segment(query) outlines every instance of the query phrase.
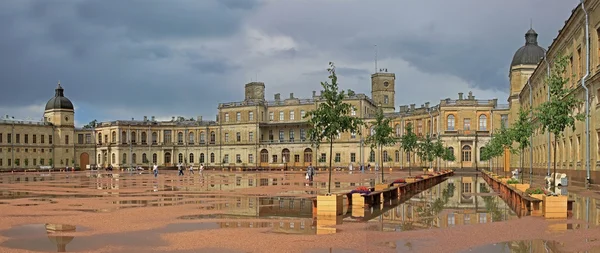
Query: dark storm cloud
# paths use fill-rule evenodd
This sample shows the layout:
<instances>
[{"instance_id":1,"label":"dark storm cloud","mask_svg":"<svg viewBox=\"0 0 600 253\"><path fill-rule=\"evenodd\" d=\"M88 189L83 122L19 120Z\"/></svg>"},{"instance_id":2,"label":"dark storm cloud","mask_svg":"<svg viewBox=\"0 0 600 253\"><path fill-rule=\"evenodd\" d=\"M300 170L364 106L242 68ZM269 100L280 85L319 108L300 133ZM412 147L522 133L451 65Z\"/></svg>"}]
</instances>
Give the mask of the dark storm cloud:
<instances>
[{"instance_id":1,"label":"dark storm cloud","mask_svg":"<svg viewBox=\"0 0 600 253\"><path fill-rule=\"evenodd\" d=\"M124 0L80 1L42 1L8 0L0 2L0 30L3 35L0 42L0 81L4 89L11 92L0 92L0 107L20 106L44 103L52 96L58 80L62 82L66 94L76 105L103 108L104 113L121 108L134 114L159 115L165 113L194 115L203 114L209 116L215 113L218 102L231 100L227 87L213 84L227 83L227 77L240 67L222 58L208 56L202 52L196 52L193 59L185 52L172 45L172 41L183 40L193 41L210 38L226 38L239 32L244 14L258 6L258 1L215 1L211 0L195 1ZM90 109L81 111L100 111ZM79 119L86 122L90 119Z\"/></svg>"}]
</instances>

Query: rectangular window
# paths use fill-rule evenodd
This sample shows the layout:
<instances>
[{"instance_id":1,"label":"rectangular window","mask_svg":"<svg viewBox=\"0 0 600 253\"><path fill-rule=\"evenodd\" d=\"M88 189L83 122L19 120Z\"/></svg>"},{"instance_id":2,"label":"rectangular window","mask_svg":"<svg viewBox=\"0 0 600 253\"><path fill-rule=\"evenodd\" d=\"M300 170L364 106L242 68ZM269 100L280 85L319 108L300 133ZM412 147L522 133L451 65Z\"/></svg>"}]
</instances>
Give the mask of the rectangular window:
<instances>
[{"instance_id":1,"label":"rectangular window","mask_svg":"<svg viewBox=\"0 0 600 253\"><path fill-rule=\"evenodd\" d=\"M24 143L27 144L28 144L29 138L28 139L29 135L27 134L25 134L24 137Z\"/></svg>"},{"instance_id":2,"label":"rectangular window","mask_svg":"<svg viewBox=\"0 0 600 253\"><path fill-rule=\"evenodd\" d=\"M300 161L300 155L296 154L294 156L294 161L295 163L299 163Z\"/></svg>"},{"instance_id":3,"label":"rectangular window","mask_svg":"<svg viewBox=\"0 0 600 253\"><path fill-rule=\"evenodd\" d=\"M321 158L319 159L320 161L318 162L325 162L326 160L326 153L321 153Z\"/></svg>"},{"instance_id":4,"label":"rectangular window","mask_svg":"<svg viewBox=\"0 0 600 253\"><path fill-rule=\"evenodd\" d=\"M295 131L294 129L290 129L289 132L289 136L290 142L293 142L295 138Z\"/></svg>"},{"instance_id":5,"label":"rectangular window","mask_svg":"<svg viewBox=\"0 0 600 253\"><path fill-rule=\"evenodd\" d=\"M3 141L2 133L0 133L0 143L4 142Z\"/></svg>"},{"instance_id":6,"label":"rectangular window","mask_svg":"<svg viewBox=\"0 0 600 253\"><path fill-rule=\"evenodd\" d=\"M171 130L164 130L163 135L164 139L164 143L171 143L172 141L172 134Z\"/></svg>"},{"instance_id":7,"label":"rectangular window","mask_svg":"<svg viewBox=\"0 0 600 253\"><path fill-rule=\"evenodd\" d=\"M281 111L279 113L279 121L284 121L284 113L285 112Z\"/></svg>"},{"instance_id":8,"label":"rectangular window","mask_svg":"<svg viewBox=\"0 0 600 253\"><path fill-rule=\"evenodd\" d=\"M352 106L351 112L351 116L356 116L356 109L353 107Z\"/></svg>"},{"instance_id":9,"label":"rectangular window","mask_svg":"<svg viewBox=\"0 0 600 253\"><path fill-rule=\"evenodd\" d=\"M354 139L356 138L356 134L353 130L351 133L351 138Z\"/></svg>"},{"instance_id":10,"label":"rectangular window","mask_svg":"<svg viewBox=\"0 0 600 253\"><path fill-rule=\"evenodd\" d=\"M356 162L356 153L351 153L350 156L350 160L352 163Z\"/></svg>"},{"instance_id":11,"label":"rectangular window","mask_svg":"<svg viewBox=\"0 0 600 253\"><path fill-rule=\"evenodd\" d=\"M253 112L249 112L248 115L249 121L253 121L254 120L254 116Z\"/></svg>"},{"instance_id":12,"label":"rectangular window","mask_svg":"<svg viewBox=\"0 0 600 253\"><path fill-rule=\"evenodd\" d=\"M301 109L300 114L301 119L304 119L306 115L306 113L303 109L302 111Z\"/></svg>"},{"instance_id":13,"label":"rectangular window","mask_svg":"<svg viewBox=\"0 0 600 253\"><path fill-rule=\"evenodd\" d=\"M340 153L336 153L335 156L335 158L334 158L337 163L341 162L341 154Z\"/></svg>"},{"instance_id":14,"label":"rectangular window","mask_svg":"<svg viewBox=\"0 0 600 253\"><path fill-rule=\"evenodd\" d=\"M68 146L69 142L69 137L67 134L65 137L65 144L67 144Z\"/></svg>"},{"instance_id":15,"label":"rectangular window","mask_svg":"<svg viewBox=\"0 0 600 253\"><path fill-rule=\"evenodd\" d=\"M16 134L16 143L20 143L20 134Z\"/></svg>"},{"instance_id":16,"label":"rectangular window","mask_svg":"<svg viewBox=\"0 0 600 253\"><path fill-rule=\"evenodd\" d=\"M78 134L78 144L83 144L84 139L84 135L82 134Z\"/></svg>"},{"instance_id":17,"label":"rectangular window","mask_svg":"<svg viewBox=\"0 0 600 253\"><path fill-rule=\"evenodd\" d=\"M578 77L582 77L583 76L582 69L583 71L582 64L582 58L581 47L577 49L577 62L576 64Z\"/></svg>"},{"instance_id":18,"label":"rectangular window","mask_svg":"<svg viewBox=\"0 0 600 253\"><path fill-rule=\"evenodd\" d=\"M305 129L300 129L300 137L301 141L303 141L307 138L306 137Z\"/></svg>"},{"instance_id":19,"label":"rectangular window","mask_svg":"<svg viewBox=\"0 0 600 253\"><path fill-rule=\"evenodd\" d=\"M225 133L224 138L224 142L229 142L229 134L227 133Z\"/></svg>"},{"instance_id":20,"label":"rectangular window","mask_svg":"<svg viewBox=\"0 0 600 253\"><path fill-rule=\"evenodd\" d=\"M249 132L249 137L248 135L249 139L249 142L253 142L254 136L253 132Z\"/></svg>"},{"instance_id":21,"label":"rectangular window","mask_svg":"<svg viewBox=\"0 0 600 253\"><path fill-rule=\"evenodd\" d=\"M248 162L250 163L254 163L253 154L248 154Z\"/></svg>"},{"instance_id":22,"label":"rectangular window","mask_svg":"<svg viewBox=\"0 0 600 253\"><path fill-rule=\"evenodd\" d=\"M242 133L238 132L236 134L236 140L237 142L241 142L241 134Z\"/></svg>"},{"instance_id":23,"label":"rectangular window","mask_svg":"<svg viewBox=\"0 0 600 253\"><path fill-rule=\"evenodd\" d=\"M289 120L294 120L295 118L295 110L294 112L293 110L289 112Z\"/></svg>"},{"instance_id":24,"label":"rectangular window","mask_svg":"<svg viewBox=\"0 0 600 253\"><path fill-rule=\"evenodd\" d=\"M12 143L12 134L7 134L7 143Z\"/></svg>"},{"instance_id":25,"label":"rectangular window","mask_svg":"<svg viewBox=\"0 0 600 253\"><path fill-rule=\"evenodd\" d=\"M241 114L242 113L238 112L236 114L236 120L237 122L241 121Z\"/></svg>"},{"instance_id":26,"label":"rectangular window","mask_svg":"<svg viewBox=\"0 0 600 253\"><path fill-rule=\"evenodd\" d=\"M52 135L48 135L49 139L48 137L48 142L49 144L53 144L53 140Z\"/></svg>"},{"instance_id":27,"label":"rectangular window","mask_svg":"<svg viewBox=\"0 0 600 253\"><path fill-rule=\"evenodd\" d=\"M4 160L0 159L0 167L3 166L3 161Z\"/></svg>"},{"instance_id":28,"label":"rectangular window","mask_svg":"<svg viewBox=\"0 0 600 253\"><path fill-rule=\"evenodd\" d=\"M40 143L43 144L45 143L45 135L40 135Z\"/></svg>"},{"instance_id":29,"label":"rectangular window","mask_svg":"<svg viewBox=\"0 0 600 253\"><path fill-rule=\"evenodd\" d=\"M283 142L284 140L284 130L279 130L279 138L280 142Z\"/></svg>"},{"instance_id":30,"label":"rectangular window","mask_svg":"<svg viewBox=\"0 0 600 253\"><path fill-rule=\"evenodd\" d=\"M88 144L92 143L91 138L92 138L91 134L86 134L85 137L85 143Z\"/></svg>"},{"instance_id":31,"label":"rectangular window","mask_svg":"<svg viewBox=\"0 0 600 253\"><path fill-rule=\"evenodd\" d=\"M470 130L470 118L466 118L465 117L464 122L463 130Z\"/></svg>"},{"instance_id":32,"label":"rectangular window","mask_svg":"<svg viewBox=\"0 0 600 253\"><path fill-rule=\"evenodd\" d=\"M508 128L509 126L508 115L506 114L502 114L501 117L501 127L504 128Z\"/></svg>"},{"instance_id":33,"label":"rectangular window","mask_svg":"<svg viewBox=\"0 0 600 253\"><path fill-rule=\"evenodd\" d=\"M277 155L272 155L272 163L277 163L278 159L277 160Z\"/></svg>"},{"instance_id":34,"label":"rectangular window","mask_svg":"<svg viewBox=\"0 0 600 253\"><path fill-rule=\"evenodd\" d=\"M225 113L225 122L229 122L229 114L227 113Z\"/></svg>"},{"instance_id":35,"label":"rectangular window","mask_svg":"<svg viewBox=\"0 0 600 253\"><path fill-rule=\"evenodd\" d=\"M241 156L240 154L236 154L236 163L242 163Z\"/></svg>"},{"instance_id":36,"label":"rectangular window","mask_svg":"<svg viewBox=\"0 0 600 253\"><path fill-rule=\"evenodd\" d=\"M37 142L37 135L33 134L32 139L33 142L31 143L36 144Z\"/></svg>"},{"instance_id":37,"label":"rectangular window","mask_svg":"<svg viewBox=\"0 0 600 253\"><path fill-rule=\"evenodd\" d=\"M225 154L223 159L223 163L229 163L229 155L227 154Z\"/></svg>"},{"instance_id":38,"label":"rectangular window","mask_svg":"<svg viewBox=\"0 0 600 253\"><path fill-rule=\"evenodd\" d=\"M269 112L269 120L272 121L274 120L274 112Z\"/></svg>"},{"instance_id":39,"label":"rectangular window","mask_svg":"<svg viewBox=\"0 0 600 253\"><path fill-rule=\"evenodd\" d=\"M12 166L12 161L9 157L9 159L7 159L7 166Z\"/></svg>"}]
</instances>

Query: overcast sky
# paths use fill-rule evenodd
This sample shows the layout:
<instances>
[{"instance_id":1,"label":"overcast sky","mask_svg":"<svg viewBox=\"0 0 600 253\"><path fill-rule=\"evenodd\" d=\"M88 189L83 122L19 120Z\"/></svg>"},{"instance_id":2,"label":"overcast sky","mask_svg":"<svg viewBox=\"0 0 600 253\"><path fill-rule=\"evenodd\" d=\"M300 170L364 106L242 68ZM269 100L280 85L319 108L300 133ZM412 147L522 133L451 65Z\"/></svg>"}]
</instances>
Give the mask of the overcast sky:
<instances>
[{"instance_id":1,"label":"overcast sky","mask_svg":"<svg viewBox=\"0 0 600 253\"><path fill-rule=\"evenodd\" d=\"M524 44L524 35L532 21L542 47L547 48L580 0L420 0L179 0L1 0L0 5L0 84L0 114L23 118L41 119L46 102L53 96L58 79L76 108L76 123L80 126L92 120L142 119L144 115L165 119L175 116L215 118L218 103L243 100L244 83L257 80L266 83L266 98L271 100L276 92L286 99L292 91L296 97L307 98L327 79L326 67L329 61L334 61L338 69L341 87L370 95L370 74L374 72L374 44L378 49L378 66L396 74L396 105L431 102L436 105L440 99L457 98L457 93L473 91L476 98L486 99L497 98L505 104L508 88L508 68L515 51Z\"/></svg>"}]
</instances>

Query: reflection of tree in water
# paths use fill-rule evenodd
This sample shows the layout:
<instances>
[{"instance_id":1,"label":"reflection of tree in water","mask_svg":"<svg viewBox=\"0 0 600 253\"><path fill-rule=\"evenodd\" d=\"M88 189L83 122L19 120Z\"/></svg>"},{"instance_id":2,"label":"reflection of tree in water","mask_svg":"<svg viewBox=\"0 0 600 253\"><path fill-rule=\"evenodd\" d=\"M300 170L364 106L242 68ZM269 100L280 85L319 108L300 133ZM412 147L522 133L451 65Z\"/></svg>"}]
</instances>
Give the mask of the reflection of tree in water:
<instances>
[{"instance_id":1,"label":"reflection of tree in water","mask_svg":"<svg viewBox=\"0 0 600 253\"><path fill-rule=\"evenodd\" d=\"M486 209L488 212L492 214L492 220L495 221L501 221L503 217L502 212L500 209L497 199L493 196L482 196L483 199L485 203ZM483 193L489 193L490 191L486 185L481 185L480 188L480 192Z\"/></svg>"},{"instance_id":2,"label":"reflection of tree in water","mask_svg":"<svg viewBox=\"0 0 600 253\"><path fill-rule=\"evenodd\" d=\"M512 253L527 253L531 252L530 242L524 241L519 241L508 245Z\"/></svg>"},{"instance_id":3,"label":"reflection of tree in water","mask_svg":"<svg viewBox=\"0 0 600 253\"><path fill-rule=\"evenodd\" d=\"M423 206L418 207L417 210L421 221L428 226L432 225L435 218L445 207L448 203L450 198L454 195L454 191L455 187L454 184L447 184L446 188L442 190L442 196L435 199L432 203L428 203Z\"/></svg>"},{"instance_id":4,"label":"reflection of tree in water","mask_svg":"<svg viewBox=\"0 0 600 253\"><path fill-rule=\"evenodd\" d=\"M409 231L414 229L413 222L411 221L403 221L400 225L401 231Z\"/></svg>"}]
</instances>

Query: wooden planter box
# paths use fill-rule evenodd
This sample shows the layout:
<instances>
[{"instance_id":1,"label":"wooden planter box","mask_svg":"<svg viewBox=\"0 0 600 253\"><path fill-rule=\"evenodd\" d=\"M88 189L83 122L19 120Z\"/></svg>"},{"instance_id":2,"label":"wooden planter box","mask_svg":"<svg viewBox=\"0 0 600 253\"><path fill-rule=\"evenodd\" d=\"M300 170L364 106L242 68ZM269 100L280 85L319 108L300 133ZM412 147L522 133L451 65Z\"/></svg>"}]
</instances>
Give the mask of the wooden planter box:
<instances>
[{"instance_id":1,"label":"wooden planter box","mask_svg":"<svg viewBox=\"0 0 600 253\"><path fill-rule=\"evenodd\" d=\"M423 175L421 176L423 179L427 179L431 177L428 175Z\"/></svg>"},{"instance_id":2,"label":"wooden planter box","mask_svg":"<svg viewBox=\"0 0 600 253\"><path fill-rule=\"evenodd\" d=\"M408 183L414 183L416 180L416 178L414 177L408 177L404 180Z\"/></svg>"},{"instance_id":3,"label":"wooden planter box","mask_svg":"<svg viewBox=\"0 0 600 253\"><path fill-rule=\"evenodd\" d=\"M543 201L542 208L545 219L567 219L567 208L568 196L543 196Z\"/></svg>"},{"instance_id":4,"label":"wooden planter box","mask_svg":"<svg viewBox=\"0 0 600 253\"><path fill-rule=\"evenodd\" d=\"M329 196L323 195L317 195L317 216L337 216L343 214L343 195L333 195Z\"/></svg>"},{"instance_id":5,"label":"wooden planter box","mask_svg":"<svg viewBox=\"0 0 600 253\"><path fill-rule=\"evenodd\" d=\"M518 190L524 192L528 189L530 188L530 184L514 184L514 187Z\"/></svg>"},{"instance_id":6,"label":"wooden planter box","mask_svg":"<svg viewBox=\"0 0 600 253\"><path fill-rule=\"evenodd\" d=\"M383 183L385 184L376 184L374 188L375 191L381 191L385 189L389 188L389 184Z\"/></svg>"},{"instance_id":7,"label":"wooden planter box","mask_svg":"<svg viewBox=\"0 0 600 253\"><path fill-rule=\"evenodd\" d=\"M544 213L542 208L543 204L543 202L539 202L541 203L531 203L531 216L534 216L539 217L544 216ZM536 199L543 200L543 197L546 195L544 194L530 194L529 196Z\"/></svg>"}]
</instances>

